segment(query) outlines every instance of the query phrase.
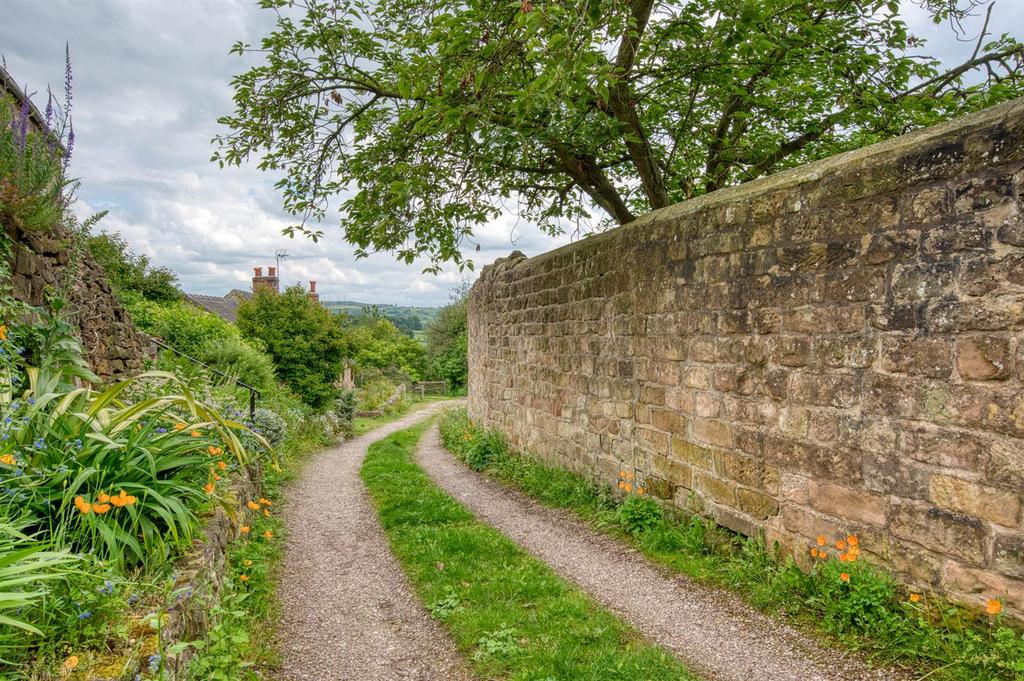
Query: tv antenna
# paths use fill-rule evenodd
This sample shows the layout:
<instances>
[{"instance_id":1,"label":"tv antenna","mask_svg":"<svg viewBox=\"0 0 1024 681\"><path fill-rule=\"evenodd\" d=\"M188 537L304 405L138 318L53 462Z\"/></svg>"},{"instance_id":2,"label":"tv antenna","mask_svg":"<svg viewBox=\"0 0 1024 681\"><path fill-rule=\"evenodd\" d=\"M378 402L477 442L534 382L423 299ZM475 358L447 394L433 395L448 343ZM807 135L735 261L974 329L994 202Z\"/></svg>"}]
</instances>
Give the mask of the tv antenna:
<instances>
[{"instance_id":1,"label":"tv antenna","mask_svg":"<svg viewBox=\"0 0 1024 681\"><path fill-rule=\"evenodd\" d=\"M288 259L288 254L286 250L282 249L278 249L275 251L275 255L277 270L279 281L283 281L283 277L281 271L281 261Z\"/></svg>"}]
</instances>

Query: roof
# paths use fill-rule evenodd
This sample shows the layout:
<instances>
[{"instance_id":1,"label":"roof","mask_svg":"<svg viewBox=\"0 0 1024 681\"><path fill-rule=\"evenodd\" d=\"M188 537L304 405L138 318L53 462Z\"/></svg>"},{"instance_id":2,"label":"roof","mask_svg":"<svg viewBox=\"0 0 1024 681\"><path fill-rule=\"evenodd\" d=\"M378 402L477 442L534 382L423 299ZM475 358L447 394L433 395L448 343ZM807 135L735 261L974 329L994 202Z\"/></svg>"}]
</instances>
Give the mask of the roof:
<instances>
[{"instance_id":1,"label":"roof","mask_svg":"<svg viewBox=\"0 0 1024 681\"><path fill-rule=\"evenodd\" d=\"M29 111L29 118L33 125L40 131L48 131L48 127L44 116L31 100L27 93L22 89L1 63L0 65L0 90L9 93L14 99L16 104L20 106L27 102ZM59 140L57 141L63 151L64 144ZM51 135L56 136L51 131Z\"/></svg>"},{"instance_id":2,"label":"roof","mask_svg":"<svg viewBox=\"0 0 1024 681\"><path fill-rule=\"evenodd\" d=\"M239 298L234 295L237 291L233 291L223 297L198 294L185 294L185 300L231 323L235 323L237 319L237 310L240 303Z\"/></svg>"}]
</instances>

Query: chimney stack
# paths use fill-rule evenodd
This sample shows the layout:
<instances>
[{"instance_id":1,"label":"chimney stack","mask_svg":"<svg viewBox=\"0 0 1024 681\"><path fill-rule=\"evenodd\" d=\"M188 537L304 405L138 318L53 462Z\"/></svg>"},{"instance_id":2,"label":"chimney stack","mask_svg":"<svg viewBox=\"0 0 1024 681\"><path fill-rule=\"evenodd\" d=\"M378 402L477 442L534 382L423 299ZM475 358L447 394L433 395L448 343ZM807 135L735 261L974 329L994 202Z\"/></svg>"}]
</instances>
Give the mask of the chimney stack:
<instances>
[{"instance_id":1,"label":"chimney stack","mask_svg":"<svg viewBox=\"0 0 1024 681\"><path fill-rule=\"evenodd\" d=\"M319 295L316 290L316 280L309 280L309 295L310 299L314 302L319 303L320 300Z\"/></svg>"},{"instance_id":2,"label":"chimney stack","mask_svg":"<svg viewBox=\"0 0 1024 681\"><path fill-rule=\"evenodd\" d=\"M279 293L279 280L276 271L276 267L268 267L268 276L263 276L263 267L254 267L254 275L252 281L252 289L254 293L260 288L267 288Z\"/></svg>"}]
</instances>

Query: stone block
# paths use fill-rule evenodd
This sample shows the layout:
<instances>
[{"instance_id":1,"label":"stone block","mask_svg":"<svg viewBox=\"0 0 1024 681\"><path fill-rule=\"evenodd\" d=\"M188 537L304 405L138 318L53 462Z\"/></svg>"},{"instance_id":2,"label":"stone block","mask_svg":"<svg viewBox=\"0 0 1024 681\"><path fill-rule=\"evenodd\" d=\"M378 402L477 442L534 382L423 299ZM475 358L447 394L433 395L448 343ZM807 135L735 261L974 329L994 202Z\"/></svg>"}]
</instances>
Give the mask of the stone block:
<instances>
[{"instance_id":1,"label":"stone block","mask_svg":"<svg viewBox=\"0 0 1024 681\"><path fill-rule=\"evenodd\" d=\"M693 419L691 429L691 435L696 440L710 445L729 448L733 447L734 443L734 439L731 426L723 422L703 419Z\"/></svg>"},{"instance_id":2,"label":"stone block","mask_svg":"<svg viewBox=\"0 0 1024 681\"><path fill-rule=\"evenodd\" d=\"M739 510L758 520L763 520L771 516L777 515L779 511L779 503L775 498L757 491L745 488L737 488L736 495Z\"/></svg>"},{"instance_id":3,"label":"stone block","mask_svg":"<svg viewBox=\"0 0 1024 681\"><path fill-rule=\"evenodd\" d=\"M930 477L928 499L936 505L1008 527L1016 527L1019 521L1021 509L1020 495L1007 490L985 486L969 480L942 474L935 474Z\"/></svg>"},{"instance_id":4,"label":"stone block","mask_svg":"<svg viewBox=\"0 0 1024 681\"><path fill-rule=\"evenodd\" d=\"M736 487L732 482L719 478L708 472L700 471L695 471L693 481L693 488L704 496L718 502L736 508Z\"/></svg>"},{"instance_id":5,"label":"stone block","mask_svg":"<svg viewBox=\"0 0 1024 681\"><path fill-rule=\"evenodd\" d=\"M1015 532L1011 533L1000 533L995 536L993 548L993 565L998 572L1004 575L1018 579L1024 579L1024 532Z\"/></svg>"},{"instance_id":6,"label":"stone block","mask_svg":"<svg viewBox=\"0 0 1024 681\"><path fill-rule=\"evenodd\" d=\"M672 457L694 468L706 470L712 470L713 466L713 458L711 450L705 447L690 442L683 437L679 436L673 436L671 443L671 453Z\"/></svg>"},{"instance_id":7,"label":"stone block","mask_svg":"<svg viewBox=\"0 0 1024 681\"><path fill-rule=\"evenodd\" d=\"M966 564L979 567L985 564L985 556L988 528L981 520L962 514L921 503L906 502L893 505L889 517L889 530L895 537L953 557Z\"/></svg>"},{"instance_id":8,"label":"stone block","mask_svg":"<svg viewBox=\"0 0 1024 681\"><path fill-rule=\"evenodd\" d=\"M851 487L828 482L810 480L807 499L812 507L834 517L880 527L886 524L886 512L888 505L885 497L856 487Z\"/></svg>"},{"instance_id":9,"label":"stone block","mask_svg":"<svg viewBox=\"0 0 1024 681\"><path fill-rule=\"evenodd\" d=\"M973 336L956 339L956 363L958 372L963 380L976 380L980 381L1005 379L1009 376L1010 360L1010 346L1009 339L991 336Z\"/></svg>"},{"instance_id":10,"label":"stone block","mask_svg":"<svg viewBox=\"0 0 1024 681\"><path fill-rule=\"evenodd\" d=\"M904 337L896 336L882 338L879 364L882 370L893 373L906 373L938 378L948 377L952 369L952 350L949 342L943 338L923 337Z\"/></svg>"}]
</instances>

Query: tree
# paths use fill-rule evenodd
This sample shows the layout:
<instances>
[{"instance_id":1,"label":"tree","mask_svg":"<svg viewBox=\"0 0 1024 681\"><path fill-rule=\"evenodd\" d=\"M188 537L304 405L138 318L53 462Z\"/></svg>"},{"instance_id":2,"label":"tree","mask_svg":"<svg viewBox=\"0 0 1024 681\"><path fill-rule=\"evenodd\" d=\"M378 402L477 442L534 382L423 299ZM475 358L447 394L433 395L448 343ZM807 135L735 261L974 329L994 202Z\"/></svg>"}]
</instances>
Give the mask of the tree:
<instances>
[{"instance_id":1,"label":"tree","mask_svg":"<svg viewBox=\"0 0 1024 681\"><path fill-rule=\"evenodd\" d=\"M276 373L303 401L315 408L323 408L338 396L336 384L343 367L344 360L351 355L351 349L339 322L326 308L310 300L308 294L299 286L289 287L282 295L264 288L256 291L252 298L239 306L236 324L244 337L261 340L274 362Z\"/></svg>"},{"instance_id":2,"label":"tree","mask_svg":"<svg viewBox=\"0 0 1024 681\"><path fill-rule=\"evenodd\" d=\"M468 328L467 323L468 301L468 289L463 288L452 302L440 310L434 320L426 328L426 363L430 377L440 380L447 380L452 388L460 388L466 385L468 373Z\"/></svg>"},{"instance_id":3,"label":"tree","mask_svg":"<svg viewBox=\"0 0 1024 681\"><path fill-rule=\"evenodd\" d=\"M279 184L286 209L303 221L285 231L319 238L323 232L306 224L324 219L331 198L342 195L341 228L359 255L387 249L406 262L425 254L437 269L443 261L463 262L458 249L476 226L496 216L507 198L518 201L520 215L553 232L593 225L592 208L604 214L603 224L625 224L645 211L889 137L1021 94L1023 46L1007 34L990 41L987 16L971 58L955 67L918 53L924 41L909 34L896 0L531 0L463 3L438 0L260 0L262 6L278 13L277 26L257 47L237 42L232 51L265 59L233 80L235 112L220 121L230 129L215 139L220 164L241 164L255 154L262 169L285 173ZM979 0L914 0L955 30L984 7Z\"/></svg>"},{"instance_id":4,"label":"tree","mask_svg":"<svg viewBox=\"0 0 1024 681\"><path fill-rule=\"evenodd\" d=\"M99 234L90 236L87 241L87 247L93 257L103 268L118 295L135 295L147 300L159 303L166 303L182 300L182 295L177 286L177 277L170 269L160 266L153 266L147 256L135 254L121 235L104 231Z\"/></svg>"},{"instance_id":5,"label":"tree","mask_svg":"<svg viewBox=\"0 0 1024 681\"><path fill-rule=\"evenodd\" d=\"M354 350L354 357L358 379L364 380L368 373L379 373L402 380L419 380L423 367L424 348L420 343L402 332L388 319L376 313L368 312L356 317L347 331L347 336Z\"/></svg>"}]
</instances>

